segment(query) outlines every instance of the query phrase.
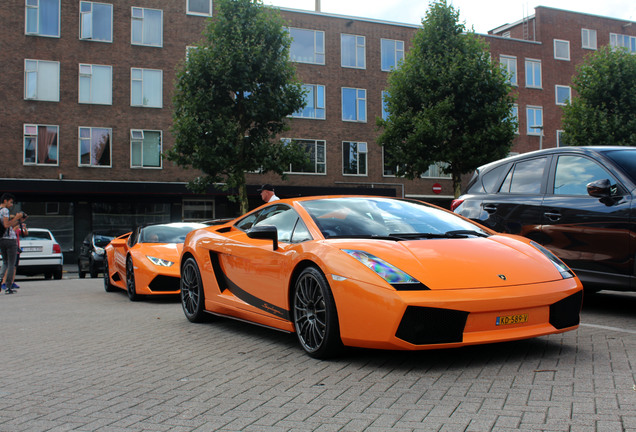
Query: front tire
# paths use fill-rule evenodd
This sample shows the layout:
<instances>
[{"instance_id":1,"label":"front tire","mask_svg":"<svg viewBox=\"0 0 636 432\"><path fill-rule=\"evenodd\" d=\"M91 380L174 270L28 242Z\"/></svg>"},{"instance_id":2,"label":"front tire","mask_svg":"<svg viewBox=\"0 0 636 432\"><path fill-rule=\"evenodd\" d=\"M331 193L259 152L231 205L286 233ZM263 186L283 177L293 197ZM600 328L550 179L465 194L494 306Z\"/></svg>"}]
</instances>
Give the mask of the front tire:
<instances>
[{"instance_id":1,"label":"front tire","mask_svg":"<svg viewBox=\"0 0 636 432\"><path fill-rule=\"evenodd\" d=\"M313 267L309 267L302 271L295 284L293 303L293 316L296 333L301 346L310 357L321 359L325 359L333 356L339 352L342 347L339 331L337 312L334 300L327 281L323 274L317 269Z\"/></svg>"},{"instance_id":2,"label":"front tire","mask_svg":"<svg viewBox=\"0 0 636 432\"><path fill-rule=\"evenodd\" d=\"M197 262L193 257L188 257L182 266L181 271L181 279L180 283L182 307L186 317L190 322L199 323L209 320L209 316L205 312L204 306L205 302L204 292L199 268Z\"/></svg>"},{"instance_id":3,"label":"front tire","mask_svg":"<svg viewBox=\"0 0 636 432\"><path fill-rule=\"evenodd\" d=\"M141 298L136 292L136 288L134 272L134 267L132 257L129 256L126 262L126 282L127 292L128 296L131 301L137 301Z\"/></svg>"},{"instance_id":4,"label":"front tire","mask_svg":"<svg viewBox=\"0 0 636 432\"><path fill-rule=\"evenodd\" d=\"M86 272L82 270L82 267L81 262L82 261L78 260L78 274L79 278L85 278Z\"/></svg>"},{"instance_id":5,"label":"front tire","mask_svg":"<svg viewBox=\"0 0 636 432\"><path fill-rule=\"evenodd\" d=\"M90 260L89 263L89 273L91 278L97 278L98 276L98 272L96 264L95 265L94 261Z\"/></svg>"},{"instance_id":6,"label":"front tire","mask_svg":"<svg viewBox=\"0 0 636 432\"><path fill-rule=\"evenodd\" d=\"M104 263L104 288L106 292L113 292L115 291L115 287L111 284L110 279L110 273L108 265L108 261L106 257Z\"/></svg>"}]
</instances>

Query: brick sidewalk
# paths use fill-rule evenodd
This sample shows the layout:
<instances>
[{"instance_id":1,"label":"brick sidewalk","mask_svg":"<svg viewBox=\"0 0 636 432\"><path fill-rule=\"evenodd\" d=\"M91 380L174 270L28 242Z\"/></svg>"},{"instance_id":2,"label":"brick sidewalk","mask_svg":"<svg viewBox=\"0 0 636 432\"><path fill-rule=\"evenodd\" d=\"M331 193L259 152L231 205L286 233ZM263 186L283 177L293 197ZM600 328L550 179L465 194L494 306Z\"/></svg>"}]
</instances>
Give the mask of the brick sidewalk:
<instances>
[{"instance_id":1,"label":"brick sidewalk","mask_svg":"<svg viewBox=\"0 0 636 432\"><path fill-rule=\"evenodd\" d=\"M105 293L100 279L66 279L58 281L22 281L19 294L0 297L0 364L0 432L41 431L363 431L561 431L636 432L636 315L627 315L613 323L591 313L576 332L525 341L441 351L397 352L354 350L333 361L313 360L303 353L293 336L223 318L208 324L190 324L184 317L178 300L153 300L131 303L123 292Z\"/></svg>"}]
</instances>

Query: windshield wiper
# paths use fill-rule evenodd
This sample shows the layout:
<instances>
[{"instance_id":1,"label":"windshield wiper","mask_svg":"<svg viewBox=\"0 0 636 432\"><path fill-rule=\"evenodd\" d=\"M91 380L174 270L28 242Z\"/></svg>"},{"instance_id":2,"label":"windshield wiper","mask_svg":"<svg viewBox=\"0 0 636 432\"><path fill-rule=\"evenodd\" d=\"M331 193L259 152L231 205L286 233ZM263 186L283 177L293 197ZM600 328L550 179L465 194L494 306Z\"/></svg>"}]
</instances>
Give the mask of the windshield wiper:
<instances>
[{"instance_id":1,"label":"windshield wiper","mask_svg":"<svg viewBox=\"0 0 636 432\"><path fill-rule=\"evenodd\" d=\"M326 239L369 239L380 240L401 241L406 240L406 238L402 238L398 236L394 235L374 235L358 234L353 235L335 235L325 236Z\"/></svg>"},{"instance_id":2,"label":"windshield wiper","mask_svg":"<svg viewBox=\"0 0 636 432\"><path fill-rule=\"evenodd\" d=\"M470 230L455 230L442 233L393 233L389 236L401 238L405 240L410 239L434 239L457 238L466 238L470 236L484 237L488 237L488 234L482 232Z\"/></svg>"}]
</instances>

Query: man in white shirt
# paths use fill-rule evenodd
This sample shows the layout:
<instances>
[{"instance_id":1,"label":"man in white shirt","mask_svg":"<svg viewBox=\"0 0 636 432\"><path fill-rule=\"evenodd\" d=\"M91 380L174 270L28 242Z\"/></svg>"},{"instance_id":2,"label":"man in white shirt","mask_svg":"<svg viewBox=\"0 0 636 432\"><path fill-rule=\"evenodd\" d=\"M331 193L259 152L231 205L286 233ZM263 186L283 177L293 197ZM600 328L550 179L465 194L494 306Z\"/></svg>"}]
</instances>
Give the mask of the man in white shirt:
<instances>
[{"instance_id":1,"label":"man in white shirt","mask_svg":"<svg viewBox=\"0 0 636 432\"><path fill-rule=\"evenodd\" d=\"M279 197L276 196L274 192L274 187L270 184L263 184L258 190L264 202L268 203L274 201L279 200Z\"/></svg>"}]
</instances>

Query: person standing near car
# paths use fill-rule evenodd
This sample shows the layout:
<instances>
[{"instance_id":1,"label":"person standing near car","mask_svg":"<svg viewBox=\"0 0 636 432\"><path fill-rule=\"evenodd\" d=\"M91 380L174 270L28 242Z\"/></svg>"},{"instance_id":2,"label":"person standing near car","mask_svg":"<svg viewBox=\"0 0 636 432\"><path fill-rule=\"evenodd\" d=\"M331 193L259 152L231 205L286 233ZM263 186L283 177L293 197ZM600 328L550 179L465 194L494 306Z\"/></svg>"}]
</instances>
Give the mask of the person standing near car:
<instances>
[{"instance_id":1,"label":"person standing near car","mask_svg":"<svg viewBox=\"0 0 636 432\"><path fill-rule=\"evenodd\" d=\"M24 236L28 236L28 230L26 225L23 221L24 217L14 229L16 233L16 237L17 251L16 258L14 266L13 278L12 289L17 289L21 288L15 283L15 277L19 263L21 250L20 243L20 237ZM6 281L7 275L6 272L2 281L2 289L6 289Z\"/></svg>"},{"instance_id":2,"label":"person standing near car","mask_svg":"<svg viewBox=\"0 0 636 432\"><path fill-rule=\"evenodd\" d=\"M274 191L274 187L270 184L263 184L258 190L264 202L268 203L274 201L279 200L279 197L276 196Z\"/></svg>"},{"instance_id":3,"label":"person standing near car","mask_svg":"<svg viewBox=\"0 0 636 432\"><path fill-rule=\"evenodd\" d=\"M21 212L17 213L12 219L10 215L10 210L13 206L15 197L10 193L4 193L0 198L0 220L5 231L0 239L0 251L2 254L3 263L0 272L0 279L3 279L6 273L6 282L3 287L6 289L5 294L12 294L15 292L12 288L13 284L14 270L17 253L17 238L16 233L13 228L19 224L23 220L24 214Z\"/></svg>"}]
</instances>

